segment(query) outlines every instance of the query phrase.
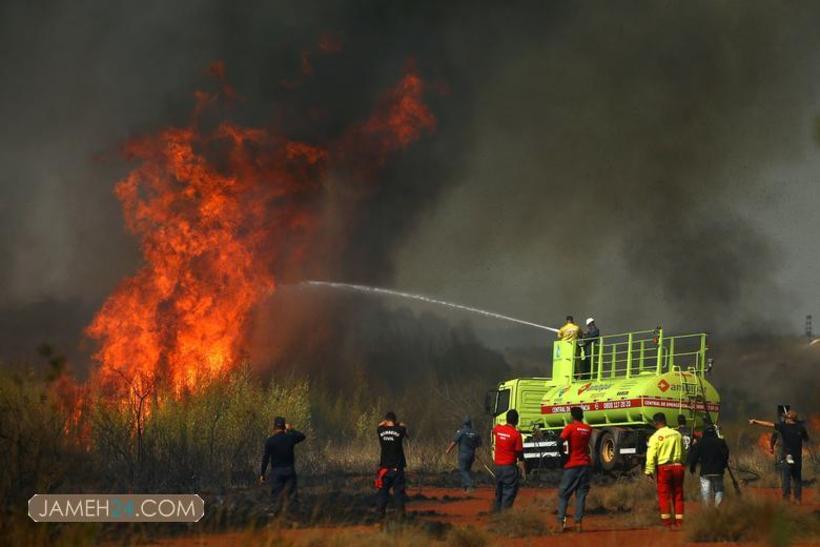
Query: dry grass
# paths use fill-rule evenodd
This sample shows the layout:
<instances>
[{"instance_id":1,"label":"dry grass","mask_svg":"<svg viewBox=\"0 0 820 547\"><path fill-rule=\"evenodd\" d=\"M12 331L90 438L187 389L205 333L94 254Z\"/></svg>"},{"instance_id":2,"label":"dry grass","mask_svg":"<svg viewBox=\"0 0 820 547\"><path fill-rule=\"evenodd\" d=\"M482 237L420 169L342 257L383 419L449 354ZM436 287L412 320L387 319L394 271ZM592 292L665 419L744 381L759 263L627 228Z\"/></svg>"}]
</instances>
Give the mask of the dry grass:
<instances>
[{"instance_id":1,"label":"dry grass","mask_svg":"<svg viewBox=\"0 0 820 547\"><path fill-rule=\"evenodd\" d=\"M732 455L732 466L737 472L737 479L757 487L769 488L778 487L780 483L778 474L774 464L774 457L760 450L755 444L748 449L741 452L734 452Z\"/></svg>"},{"instance_id":2,"label":"dry grass","mask_svg":"<svg viewBox=\"0 0 820 547\"><path fill-rule=\"evenodd\" d=\"M745 499L737 499L728 501L712 512L705 512L696 519L689 519L684 528L689 540L696 542L728 542L763 541L772 546L790 545L792 541L815 541L820 539L820 514L801 511L783 504L767 500Z\"/></svg>"},{"instance_id":3,"label":"dry grass","mask_svg":"<svg viewBox=\"0 0 820 547\"><path fill-rule=\"evenodd\" d=\"M51 402L49 387L34 379L0 374L0 490L0 538L14 545L86 545L102 541L143 542L164 536L190 532L189 528L111 525L34 525L22 511L29 496L36 491L199 491L208 497L206 517L198 529L210 534L239 529L238 534L254 535L255 543L274 545L426 545L444 542L465 547L492 544L488 531L471 528L434 529L413 522L364 533L354 531L369 522L365 516L372 503L372 480L379 452L375 431L379 410L341 407L342 419L358 416L355 432L333 436L329 430L314 428L312 400L324 400L325 393L314 393L306 382L290 382L264 388L247 375L237 375L227 382L157 409L146 422L138 444L133 416L119 409L98 405L86 416L89 444L70 443L64 435L67 417ZM358 527L332 534L302 530L296 542L286 529L258 528L266 525L267 488L254 487L261 449L273 416L282 413L307 430L310 440L297 447L297 460L306 515L299 518L300 526ZM727 507L719 513L729 524L698 521L688 526L693 537L741 537L751 529L775 538L800 536L800 529L817 530L816 522L804 522L778 509L732 504L731 486L727 477ZM620 527L641 527L659 523L654 484L640 476L606 485L593 484L587 500L587 512L616 514ZM455 468L455 457L443 454L449 439L437 437L419 424L418 434L406 446L410 484L458 484L457 476L448 474ZM547 534L558 502L552 494L491 519L489 530L505 537L523 537ZM776 487L779 483L771 457L739 433L732 448L735 465L760 477L753 486ZM698 495L697 481L687 473L686 498L693 499ZM819 461L804 461L804 478L816 476ZM751 525L747 513L757 515ZM485 448L481 458L490 461ZM483 477L479 463L474 469Z\"/></svg>"},{"instance_id":4,"label":"dry grass","mask_svg":"<svg viewBox=\"0 0 820 547\"><path fill-rule=\"evenodd\" d=\"M510 538L517 538L548 535L551 531L547 523L547 516L535 506L531 504L523 507L518 507L493 515L490 520L489 530L500 536Z\"/></svg>"},{"instance_id":5,"label":"dry grass","mask_svg":"<svg viewBox=\"0 0 820 547\"><path fill-rule=\"evenodd\" d=\"M342 471L346 473L370 473L375 471L379 458L379 447L374 428L374 433L371 437L360 441L328 441L322 445L319 450L311 452L304 463L311 473L322 474ZM445 455L446 443L421 443L409 440L404 448L408 463L408 472L419 475L444 473L453 470L456 466L455 455ZM484 455L484 460L489 460L488 456Z\"/></svg>"},{"instance_id":6,"label":"dry grass","mask_svg":"<svg viewBox=\"0 0 820 547\"><path fill-rule=\"evenodd\" d=\"M81 545L94 545L100 542L102 524L83 524L71 523L67 524L47 523L33 523L26 514L16 513L1 516L4 521L2 539L0 543L7 545L51 545L59 547Z\"/></svg>"},{"instance_id":7,"label":"dry grass","mask_svg":"<svg viewBox=\"0 0 820 547\"><path fill-rule=\"evenodd\" d=\"M658 510L656 498L656 492L654 484L641 476L631 478L622 478L611 484L604 485L592 484L586 499L585 510L587 514L616 514L624 527L642 527L658 524ZM535 505L539 507L544 514L553 515L557 513L558 500L556 495L548 496L538 496ZM574 497L570 500L568 511L571 515L574 510Z\"/></svg>"},{"instance_id":8,"label":"dry grass","mask_svg":"<svg viewBox=\"0 0 820 547\"><path fill-rule=\"evenodd\" d=\"M655 484L641 475L632 479L621 479L610 485L602 486L593 486L587 498L587 511L594 513L619 513L619 522L626 527L638 527L654 525L658 523L658 510L656 496L656 489Z\"/></svg>"},{"instance_id":9,"label":"dry grass","mask_svg":"<svg viewBox=\"0 0 820 547\"><path fill-rule=\"evenodd\" d=\"M452 547L484 547L491 544L491 538L486 532L473 526L467 526L465 527L455 527L451 529L445 542Z\"/></svg>"},{"instance_id":10,"label":"dry grass","mask_svg":"<svg viewBox=\"0 0 820 547\"><path fill-rule=\"evenodd\" d=\"M289 534L286 529L270 528L259 530L248 530L237 535L235 544L244 545L257 545L270 547L424 547L433 544L461 545L465 547L481 547L487 544L473 541L480 541L480 532L476 531L477 535L470 531L445 534L441 530L433 531L426 527L413 524L401 524L383 528L375 527L365 530L360 529L326 530L318 529L302 531L298 534ZM455 538L456 543L450 541Z\"/></svg>"}]
</instances>

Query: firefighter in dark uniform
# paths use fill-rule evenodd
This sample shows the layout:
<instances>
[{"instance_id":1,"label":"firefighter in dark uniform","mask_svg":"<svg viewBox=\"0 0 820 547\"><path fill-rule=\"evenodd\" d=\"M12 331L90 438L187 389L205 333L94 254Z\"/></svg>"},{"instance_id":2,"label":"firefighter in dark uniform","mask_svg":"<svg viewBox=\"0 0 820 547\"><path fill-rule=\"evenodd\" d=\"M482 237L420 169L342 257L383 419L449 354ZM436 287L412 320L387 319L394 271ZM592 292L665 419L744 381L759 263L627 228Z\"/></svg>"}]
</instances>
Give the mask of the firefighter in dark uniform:
<instances>
[{"instance_id":1,"label":"firefighter in dark uniform","mask_svg":"<svg viewBox=\"0 0 820 547\"><path fill-rule=\"evenodd\" d=\"M274 513L278 513L283 509L287 509L297 502L297 478L295 466L294 446L306 439L305 435L291 427L286 421L284 417L275 417L273 435L266 440L259 479L260 485L265 479L265 474L269 463L271 467L270 478Z\"/></svg>"},{"instance_id":2,"label":"firefighter in dark uniform","mask_svg":"<svg viewBox=\"0 0 820 547\"><path fill-rule=\"evenodd\" d=\"M403 448L403 440L408 437L405 425L397 421L395 413L391 411L386 413L385 418L378 424L377 431L381 451L379 467L375 484L377 491L377 510L380 516L384 517L392 488L395 505L399 516L403 516L405 508L405 498L406 480L405 476L406 460Z\"/></svg>"},{"instance_id":3,"label":"firefighter in dark uniform","mask_svg":"<svg viewBox=\"0 0 820 547\"><path fill-rule=\"evenodd\" d=\"M458 445L458 464L464 490L470 493L474 488L474 482L470 472L475 459L476 449L482 445L481 437L473 430L471 417L467 416L463 421L462 427L458 429L446 452L448 454Z\"/></svg>"}]
</instances>

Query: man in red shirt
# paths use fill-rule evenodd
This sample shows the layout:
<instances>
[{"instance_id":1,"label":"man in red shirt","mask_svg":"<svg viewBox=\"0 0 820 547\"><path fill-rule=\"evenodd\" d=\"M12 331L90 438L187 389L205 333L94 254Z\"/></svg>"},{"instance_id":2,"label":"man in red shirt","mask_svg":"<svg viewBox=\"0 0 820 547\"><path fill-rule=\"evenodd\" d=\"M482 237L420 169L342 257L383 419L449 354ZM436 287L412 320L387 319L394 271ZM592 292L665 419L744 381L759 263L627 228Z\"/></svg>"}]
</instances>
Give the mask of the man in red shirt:
<instances>
[{"instance_id":1,"label":"man in red shirt","mask_svg":"<svg viewBox=\"0 0 820 547\"><path fill-rule=\"evenodd\" d=\"M516 428L519 417L516 409L507 411L505 425L497 425L493 428L492 433L494 444L494 458L496 482L496 493L494 507L494 511L501 511L511 508L516 497L519 484L519 477L523 472L519 473L518 462L523 460L523 442L521 434Z\"/></svg>"},{"instance_id":2,"label":"man in red shirt","mask_svg":"<svg viewBox=\"0 0 820 547\"><path fill-rule=\"evenodd\" d=\"M591 461L589 445L592 431L591 427L583 422L583 410L579 407L572 407L570 411L573 421L564 428L560 435L561 440L567 442L569 450L558 492L559 500L558 516L559 526L563 532L566 528L566 511L570 497L575 492L576 506L574 516L576 531L580 532L584 511L585 498L589 490L589 484L591 473ZM563 451L563 444L559 444L559 449Z\"/></svg>"}]
</instances>

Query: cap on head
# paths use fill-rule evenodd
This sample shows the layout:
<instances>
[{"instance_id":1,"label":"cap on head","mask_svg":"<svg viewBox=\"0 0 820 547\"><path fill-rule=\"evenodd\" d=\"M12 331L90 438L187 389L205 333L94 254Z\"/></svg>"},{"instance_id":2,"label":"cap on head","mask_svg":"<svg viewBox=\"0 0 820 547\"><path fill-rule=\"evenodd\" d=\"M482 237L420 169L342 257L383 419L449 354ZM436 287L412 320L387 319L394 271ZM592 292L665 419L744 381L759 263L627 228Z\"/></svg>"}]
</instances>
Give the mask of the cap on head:
<instances>
[{"instance_id":1,"label":"cap on head","mask_svg":"<svg viewBox=\"0 0 820 547\"><path fill-rule=\"evenodd\" d=\"M574 322L574 320L573 316L569 315L567 316L566 317L566 321L569 322Z\"/></svg>"},{"instance_id":2,"label":"cap on head","mask_svg":"<svg viewBox=\"0 0 820 547\"><path fill-rule=\"evenodd\" d=\"M666 425L667 423L666 417L664 413L661 412L657 413L653 416L653 422L657 425Z\"/></svg>"},{"instance_id":3,"label":"cap on head","mask_svg":"<svg viewBox=\"0 0 820 547\"><path fill-rule=\"evenodd\" d=\"M582 407L574 406L570 408L570 413L573 418L574 419L578 421L583 421L583 416L584 416Z\"/></svg>"},{"instance_id":4,"label":"cap on head","mask_svg":"<svg viewBox=\"0 0 820 547\"><path fill-rule=\"evenodd\" d=\"M284 417L278 416L274 418L274 428L277 429L285 429L286 425L286 422Z\"/></svg>"},{"instance_id":5,"label":"cap on head","mask_svg":"<svg viewBox=\"0 0 820 547\"><path fill-rule=\"evenodd\" d=\"M517 425L519 420L519 416L517 410L511 408L506 414L506 421L509 425L513 425L513 426Z\"/></svg>"},{"instance_id":6,"label":"cap on head","mask_svg":"<svg viewBox=\"0 0 820 547\"><path fill-rule=\"evenodd\" d=\"M395 422L397 421L397 417L394 411L389 411L385 414L384 418L385 420Z\"/></svg>"},{"instance_id":7,"label":"cap on head","mask_svg":"<svg viewBox=\"0 0 820 547\"><path fill-rule=\"evenodd\" d=\"M586 324L587 326L594 322L595 321L594 318L590 317L586 319Z\"/></svg>"}]
</instances>

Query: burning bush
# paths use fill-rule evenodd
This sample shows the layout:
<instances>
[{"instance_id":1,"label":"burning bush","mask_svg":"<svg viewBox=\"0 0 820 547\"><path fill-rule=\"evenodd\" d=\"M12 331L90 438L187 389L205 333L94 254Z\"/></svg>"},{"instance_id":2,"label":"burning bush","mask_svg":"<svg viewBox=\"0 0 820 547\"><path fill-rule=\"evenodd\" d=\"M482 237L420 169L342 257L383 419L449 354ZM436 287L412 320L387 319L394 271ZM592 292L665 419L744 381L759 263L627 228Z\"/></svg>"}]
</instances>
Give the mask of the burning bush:
<instances>
[{"instance_id":1,"label":"burning bush","mask_svg":"<svg viewBox=\"0 0 820 547\"><path fill-rule=\"evenodd\" d=\"M126 487L136 484L152 489L181 488L224 488L236 484L249 484L257 477L262 443L270 433L274 416L284 414L296 426L310 434L311 422L309 399L309 386L306 381L291 380L272 384L266 390L245 368L225 375L223 381L215 381L179 400L161 391L156 398L162 401L153 407L150 417L140 424L137 416L128 405L99 401L95 412L93 440L99 459L99 470L110 484Z\"/></svg>"},{"instance_id":2,"label":"burning bush","mask_svg":"<svg viewBox=\"0 0 820 547\"><path fill-rule=\"evenodd\" d=\"M159 384L180 396L238 367L253 308L276 288L277 278L286 272L297 274L308 260L330 260L342 251L345 242L321 239L343 232L323 226L321 217L328 188L327 176L332 168L336 178L348 177L350 195L361 199L373 185L373 177L390 155L405 148L435 127L436 119L423 103L424 82L411 66L365 121L353 124L339 136L320 145L291 140L268 128L246 127L226 120L213 125L202 119L221 99L230 102L236 95L224 80L225 66L216 63L210 72L222 84L219 95L198 91L192 123L185 127L172 127L127 143L125 153L139 163L116 187L128 229L138 238L145 263L133 276L123 280L98 313L86 332L101 343L95 356L101 365L95 378L102 387L123 392L123 378L133 379L132 389L142 393L147 384Z\"/></svg>"}]
</instances>

